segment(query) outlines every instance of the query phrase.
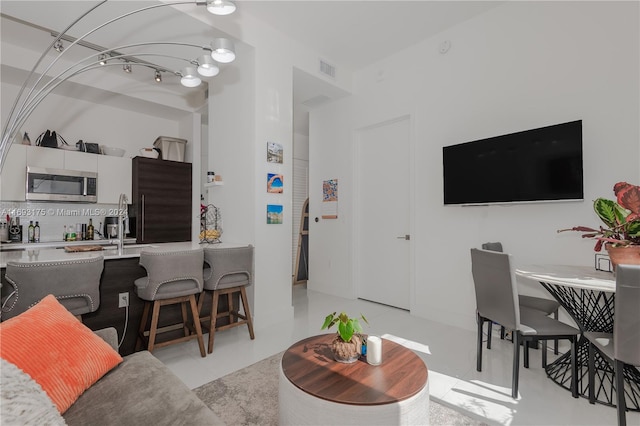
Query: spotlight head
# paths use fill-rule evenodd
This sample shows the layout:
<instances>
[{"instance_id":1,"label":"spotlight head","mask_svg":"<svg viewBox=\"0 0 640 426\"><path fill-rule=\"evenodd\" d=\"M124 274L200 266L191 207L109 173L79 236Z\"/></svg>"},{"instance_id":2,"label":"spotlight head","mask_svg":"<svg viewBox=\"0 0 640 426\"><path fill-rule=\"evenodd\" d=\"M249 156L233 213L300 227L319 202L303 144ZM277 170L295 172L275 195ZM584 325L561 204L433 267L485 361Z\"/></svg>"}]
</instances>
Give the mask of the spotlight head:
<instances>
[{"instance_id":1,"label":"spotlight head","mask_svg":"<svg viewBox=\"0 0 640 426\"><path fill-rule=\"evenodd\" d=\"M161 74L159 70L156 70L155 73L155 81L159 83L163 82L162 81L162 77Z\"/></svg>"},{"instance_id":2,"label":"spotlight head","mask_svg":"<svg viewBox=\"0 0 640 426\"><path fill-rule=\"evenodd\" d=\"M202 56L198 59L198 66L197 70L200 75L207 77L213 77L219 73L219 68L211 57L211 56L206 54Z\"/></svg>"},{"instance_id":3,"label":"spotlight head","mask_svg":"<svg viewBox=\"0 0 640 426\"><path fill-rule=\"evenodd\" d=\"M106 65L107 61L107 55L105 54L102 54L98 55L99 64L102 65Z\"/></svg>"},{"instance_id":4,"label":"spotlight head","mask_svg":"<svg viewBox=\"0 0 640 426\"><path fill-rule=\"evenodd\" d=\"M236 6L233 1L229 0L206 0L207 10L211 13L217 15L227 15L231 14L236 10Z\"/></svg>"},{"instance_id":5,"label":"spotlight head","mask_svg":"<svg viewBox=\"0 0 640 426\"><path fill-rule=\"evenodd\" d=\"M211 45L211 54L212 58L218 62L223 63L229 63L235 61L235 49L233 41L224 38L220 38L214 40Z\"/></svg>"},{"instance_id":6,"label":"spotlight head","mask_svg":"<svg viewBox=\"0 0 640 426\"><path fill-rule=\"evenodd\" d=\"M61 53L64 49L64 47L62 41L63 40L57 40L54 44L54 46L53 46L56 51Z\"/></svg>"},{"instance_id":7,"label":"spotlight head","mask_svg":"<svg viewBox=\"0 0 640 426\"><path fill-rule=\"evenodd\" d=\"M127 63L126 63L124 64L123 65L123 70L127 73L131 73L132 71L132 69L131 64Z\"/></svg>"},{"instance_id":8,"label":"spotlight head","mask_svg":"<svg viewBox=\"0 0 640 426\"><path fill-rule=\"evenodd\" d=\"M201 79L199 78L195 68L191 66L186 66L188 67L183 68L180 73L181 77L181 84L186 87L196 87L201 84Z\"/></svg>"}]
</instances>

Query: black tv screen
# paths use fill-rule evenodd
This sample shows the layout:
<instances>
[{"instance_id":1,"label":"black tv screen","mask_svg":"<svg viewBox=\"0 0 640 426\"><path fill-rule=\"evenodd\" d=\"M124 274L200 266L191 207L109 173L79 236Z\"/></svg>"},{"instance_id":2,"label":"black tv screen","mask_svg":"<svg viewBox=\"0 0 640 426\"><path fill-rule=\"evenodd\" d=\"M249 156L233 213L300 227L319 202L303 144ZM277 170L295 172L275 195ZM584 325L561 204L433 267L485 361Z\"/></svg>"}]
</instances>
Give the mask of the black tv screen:
<instances>
[{"instance_id":1,"label":"black tv screen","mask_svg":"<svg viewBox=\"0 0 640 426\"><path fill-rule=\"evenodd\" d=\"M582 120L570 122L443 147L444 191L444 204L476 204L572 200L583 200Z\"/></svg>"}]
</instances>

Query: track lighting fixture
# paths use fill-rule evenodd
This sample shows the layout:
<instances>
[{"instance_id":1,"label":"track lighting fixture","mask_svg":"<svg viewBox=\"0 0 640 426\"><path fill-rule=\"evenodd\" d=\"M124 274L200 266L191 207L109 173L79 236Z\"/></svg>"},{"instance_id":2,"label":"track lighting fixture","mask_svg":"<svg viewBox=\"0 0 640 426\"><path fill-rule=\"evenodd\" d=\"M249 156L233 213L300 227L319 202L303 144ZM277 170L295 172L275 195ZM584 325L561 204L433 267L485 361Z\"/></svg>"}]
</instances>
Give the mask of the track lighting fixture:
<instances>
[{"instance_id":1,"label":"track lighting fixture","mask_svg":"<svg viewBox=\"0 0 640 426\"><path fill-rule=\"evenodd\" d=\"M207 10L211 13L217 15L228 15L232 13L236 10L236 5L230 0L206 0Z\"/></svg>"},{"instance_id":2,"label":"track lighting fixture","mask_svg":"<svg viewBox=\"0 0 640 426\"><path fill-rule=\"evenodd\" d=\"M223 63L229 63L235 61L235 49L234 44L231 40L224 38L218 38L213 41L211 45L211 54L212 58L218 62Z\"/></svg>"},{"instance_id":3,"label":"track lighting fixture","mask_svg":"<svg viewBox=\"0 0 640 426\"><path fill-rule=\"evenodd\" d=\"M195 87L201 84L201 80L198 76L197 72L195 68L191 66L186 66L188 67L183 68L180 73L181 77L181 84L186 87Z\"/></svg>"},{"instance_id":4,"label":"track lighting fixture","mask_svg":"<svg viewBox=\"0 0 640 426\"><path fill-rule=\"evenodd\" d=\"M219 68L213 60L210 55L207 54L202 56L197 60L198 66L197 70L200 75L207 77L213 77L219 73Z\"/></svg>"},{"instance_id":5,"label":"track lighting fixture","mask_svg":"<svg viewBox=\"0 0 640 426\"><path fill-rule=\"evenodd\" d=\"M9 148L25 122L44 99L62 83L82 73L100 68L97 64L105 66L112 65L117 66L121 64L125 73L132 73L132 65L144 66L155 71L154 78L156 82L162 82L162 73L180 77L182 86L195 87L201 83L200 76L213 77L219 73L219 63L230 63L236 58L233 41L226 39L217 39L209 46L178 41L137 43L120 46L116 50L96 45L85 40L89 35L126 17L161 7L192 3L198 6L205 6L210 13L218 15L228 15L236 11L236 4L230 0L166 0L125 12L94 27L78 38L66 34L70 28L84 20L87 14L108 2L98 1L90 10L75 18L62 33L56 33L52 30L45 29L56 40L46 47L31 69L17 95L13 106L9 112L3 127L0 143L0 170L3 168ZM140 59L134 54L128 54L125 49L163 44L178 45L205 50L207 54L195 60L191 57L172 57L190 64L180 71ZM60 71L53 72L52 67L71 50L75 50L73 46L81 46L96 51L97 56L89 56L76 62L69 58L70 65L64 65ZM50 79L34 78L38 73L47 74ZM138 52L137 56L155 56L150 52ZM52 48L58 53L48 58ZM63 40L69 43L65 49ZM160 57L168 55L154 54Z\"/></svg>"}]
</instances>

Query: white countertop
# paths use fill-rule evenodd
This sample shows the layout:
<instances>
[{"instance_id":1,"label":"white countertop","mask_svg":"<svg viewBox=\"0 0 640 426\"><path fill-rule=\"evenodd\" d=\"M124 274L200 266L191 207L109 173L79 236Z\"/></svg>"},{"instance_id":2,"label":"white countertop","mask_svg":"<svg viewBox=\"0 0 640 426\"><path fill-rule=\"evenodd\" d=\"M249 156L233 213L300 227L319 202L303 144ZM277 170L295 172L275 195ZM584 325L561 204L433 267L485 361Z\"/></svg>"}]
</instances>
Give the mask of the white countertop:
<instances>
[{"instance_id":1,"label":"white countertop","mask_svg":"<svg viewBox=\"0 0 640 426\"><path fill-rule=\"evenodd\" d=\"M117 248L98 251L67 253L64 249L51 247L39 248L29 248L22 250L0 252L0 267L6 267L7 262L14 261L24 262L59 261L74 259L78 259L91 258L103 255L105 260L132 258L140 257L141 251L167 251L193 249L200 248L223 248L242 247L248 245L240 243L225 243L211 244L195 242L177 242L175 243L162 243L125 245L121 255L118 254Z\"/></svg>"},{"instance_id":2,"label":"white countertop","mask_svg":"<svg viewBox=\"0 0 640 426\"><path fill-rule=\"evenodd\" d=\"M517 276L545 283L596 291L615 292L616 286L615 277L613 273L595 270L594 267L562 265L528 265L517 268L515 272Z\"/></svg>"},{"instance_id":3,"label":"white countertop","mask_svg":"<svg viewBox=\"0 0 640 426\"><path fill-rule=\"evenodd\" d=\"M117 239L97 239L95 240L58 241L49 241L34 243L26 243L22 242L18 243L14 242L8 243L0 243L0 251L4 250L27 249L35 250L45 248L53 248L69 246L86 245L113 245L117 244ZM125 244L136 244L136 238L125 238Z\"/></svg>"}]
</instances>

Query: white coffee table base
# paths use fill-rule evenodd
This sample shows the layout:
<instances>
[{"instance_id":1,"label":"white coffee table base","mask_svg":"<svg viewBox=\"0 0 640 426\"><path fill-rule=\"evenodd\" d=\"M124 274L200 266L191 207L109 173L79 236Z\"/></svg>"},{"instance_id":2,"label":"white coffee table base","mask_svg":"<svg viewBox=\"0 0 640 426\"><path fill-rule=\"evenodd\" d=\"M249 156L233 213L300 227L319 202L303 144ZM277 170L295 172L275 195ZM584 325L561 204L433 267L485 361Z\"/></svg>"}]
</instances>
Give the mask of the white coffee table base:
<instances>
[{"instance_id":1,"label":"white coffee table base","mask_svg":"<svg viewBox=\"0 0 640 426\"><path fill-rule=\"evenodd\" d=\"M318 398L305 392L293 385L285 375L280 364L279 375L279 425L330 425L334 424L347 425L429 425L429 396L428 381L420 392L412 397L395 403L368 406L337 403Z\"/></svg>"}]
</instances>

